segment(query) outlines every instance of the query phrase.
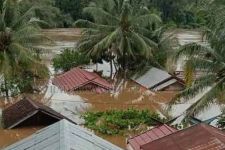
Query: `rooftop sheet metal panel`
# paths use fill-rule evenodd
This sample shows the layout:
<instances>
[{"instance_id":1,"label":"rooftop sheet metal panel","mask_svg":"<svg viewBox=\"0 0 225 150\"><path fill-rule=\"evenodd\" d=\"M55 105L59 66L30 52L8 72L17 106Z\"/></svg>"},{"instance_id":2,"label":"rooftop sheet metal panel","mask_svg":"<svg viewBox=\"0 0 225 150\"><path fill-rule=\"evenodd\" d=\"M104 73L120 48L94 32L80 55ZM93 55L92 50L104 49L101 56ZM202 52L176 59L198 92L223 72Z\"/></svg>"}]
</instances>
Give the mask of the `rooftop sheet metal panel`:
<instances>
[{"instance_id":1,"label":"rooftop sheet metal panel","mask_svg":"<svg viewBox=\"0 0 225 150\"><path fill-rule=\"evenodd\" d=\"M109 84L106 80L102 78L98 75L96 73L90 72L87 71L79 68L74 68L69 71L65 72L64 74L60 75L55 78L54 78L52 83L57 86L62 90L64 91L68 91L75 90L90 83L94 84L100 87L100 88L108 90L112 88L111 84Z\"/></svg>"},{"instance_id":2,"label":"rooftop sheet metal panel","mask_svg":"<svg viewBox=\"0 0 225 150\"><path fill-rule=\"evenodd\" d=\"M25 139L14 144L4 149L5 150L25 150L23 149L30 150L81 150L122 150L122 149L106 141L95 135L91 132L77 125L75 125L70 122L66 120L62 120L50 126L39 131Z\"/></svg>"},{"instance_id":3,"label":"rooftop sheet metal panel","mask_svg":"<svg viewBox=\"0 0 225 150\"><path fill-rule=\"evenodd\" d=\"M58 113L49 107L45 105L27 98L25 98L21 100L3 110L3 120L5 128L9 128L9 129L13 128L22 123L28 119L33 116L38 112L44 113L49 116L58 119L56 120L67 119L67 118L62 115L59 113Z\"/></svg>"},{"instance_id":4,"label":"rooftop sheet metal panel","mask_svg":"<svg viewBox=\"0 0 225 150\"><path fill-rule=\"evenodd\" d=\"M193 126L180 131L178 131L169 135L141 146L141 150L225 150L225 133L220 130L211 126L204 124L200 124Z\"/></svg>"},{"instance_id":5,"label":"rooftop sheet metal panel","mask_svg":"<svg viewBox=\"0 0 225 150\"><path fill-rule=\"evenodd\" d=\"M169 86L170 85L171 85L177 82L177 80L175 79L171 79L163 83L158 86L157 86L154 88L153 89L154 91L158 91L163 89Z\"/></svg>"},{"instance_id":6,"label":"rooftop sheet metal panel","mask_svg":"<svg viewBox=\"0 0 225 150\"><path fill-rule=\"evenodd\" d=\"M142 76L137 78L133 77L133 80L137 82L139 84L149 89L156 85L157 84L171 77L171 75L165 71L161 70L157 68L154 67L152 68L143 75Z\"/></svg>"},{"instance_id":7,"label":"rooftop sheet metal panel","mask_svg":"<svg viewBox=\"0 0 225 150\"><path fill-rule=\"evenodd\" d=\"M136 136L129 139L128 140L128 144L135 150L141 150L141 146L153 141L161 138L168 135L173 133L177 131L177 130L165 124L160 126L159 126L152 129L148 131Z\"/></svg>"}]
</instances>

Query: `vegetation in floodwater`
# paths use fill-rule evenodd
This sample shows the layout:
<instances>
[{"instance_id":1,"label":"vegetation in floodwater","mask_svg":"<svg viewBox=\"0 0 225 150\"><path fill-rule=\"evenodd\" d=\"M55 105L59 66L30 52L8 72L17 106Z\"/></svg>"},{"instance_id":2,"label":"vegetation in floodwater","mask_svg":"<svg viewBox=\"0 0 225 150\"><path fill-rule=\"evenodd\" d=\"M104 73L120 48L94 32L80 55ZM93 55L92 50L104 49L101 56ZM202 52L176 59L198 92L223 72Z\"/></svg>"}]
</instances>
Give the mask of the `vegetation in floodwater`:
<instances>
[{"instance_id":1,"label":"vegetation in floodwater","mask_svg":"<svg viewBox=\"0 0 225 150\"><path fill-rule=\"evenodd\" d=\"M85 126L99 133L104 134L111 135L120 134L126 132L127 130L132 131L132 130L136 130L141 126L154 126L162 120L158 114L150 111L148 110L143 110L130 109L126 110L111 110L103 112L88 112L83 115L83 117L85 120Z\"/></svg>"},{"instance_id":2,"label":"vegetation in floodwater","mask_svg":"<svg viewBox=\"0 0 225 150\"><path fill-rule=\"evenodd\" d=\"M221 116L220 118L219 116L219 119L217 123L218 127L224 129L225 127L225 116Z\"/></svg>"},{"instance_id":3,"label":"vegetation in floodwater","mask_svg":"<svg viewBox=\"0 0 225 150\"><path fill-rule=\"evenodd\" d=\"M72 49L65 49L62 53L57 55L53 60L53 65L55 70L57 71L61 70L63 71L67 71L74 67L77 67L82 65L87 64L91 61L90 60L87 56L82 53L77 51L78 50Z\"/></svg>"}]
</instances>

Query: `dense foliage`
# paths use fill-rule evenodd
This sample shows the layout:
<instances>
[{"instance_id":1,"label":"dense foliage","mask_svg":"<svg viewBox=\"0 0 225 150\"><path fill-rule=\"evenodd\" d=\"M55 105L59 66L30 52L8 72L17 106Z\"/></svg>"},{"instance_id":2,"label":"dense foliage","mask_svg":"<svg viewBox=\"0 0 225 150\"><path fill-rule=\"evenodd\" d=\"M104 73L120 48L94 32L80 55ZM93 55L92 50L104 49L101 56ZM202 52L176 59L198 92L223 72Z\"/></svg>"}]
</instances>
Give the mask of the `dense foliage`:
<instances>
[{"instance_id":1,"label":"dense foliage","mask_svg":"<svg viewBox=\"0 0 225 150\"><path fill-rule=\"evenodd\" d=\"M178 27L189 28L194 28L198 27L203 24L205 24L205 19L197 10L201 0L156 0L146 0L147 2L148 7L152 9L156 9L161 15L163 21L168 24L174 25Z\"/></svg>"},{"instance_id":2,"label":"dense foliage","mask_svg":"<svg viewBox=\"0 0 225 150\"><path fill-rule=\"evenodd\" d=\"M152 126L158 124L157 120L160 121L161 119L158 114L150 112L149 110L143 110L130 109L126 110L112 110L104 112L87 112L83 117L85 120L85 126L100 133L109 135L118 134L122 133L128 129L133 130L137 129L140 125Z\"/></svg>"},{"instance_id":3,"label":"dense foliage","mask_svg":"<svg viewBox=\"0 0 225 150\"><path fill-rule=\"evenodd\" d=\"M202 25L206 25L206 19L203 13L199 13L200 7L208 0L151 0L141 0L141 2L145 7L147 6L150 11L155 12L162 17L163 22L167 24L173 25L178 27L193 28L199 27ZM81 18L85 19L92 20L91 16L85 13L83 13L83 9L89 5L89 3L96 1L94 0L35 0L23 0L23 4L22 7L26 8L32 5L40 6L44 6L43 9L36 10L36 13L39 18L48 22L49 26L52 27L56 26L59 27L71 27L73 22ZM135 1L139 3L140 0Z\"/></svg>"},{"instance_id":4,"label":"dense foliage","mask_svg":"<svg viewBox=\"0 0 225 150\"><path fill-rule=\"evenodd\" d=\"M87 64L90 62L90 59L85 55L81 53L76 50L70 49L65 49L62 53L57 55L53 60L53 65L56 71L60 71L59 70L63 71L67 71L74 67L77 67L82 65Z\"/></svg>"},{"instance_id":5,"label":"dense foliage","mask_svg":"<svg viewBox=\"0 0 225 150\"><path fill-rule=\"evenodd\" d=\"M225 21L224 17L225 11L224 12L225 5L216 5L217 1L209 1L205 7L206 11L210 11L209 19L209 23L208 28L204 31L206 31L206 36L209 43L205 44L191 43L183 46L176 54L176 58L184 57L184 55L186 59L185 68L186 76L186 80L188 80L188 88L184 91L179 94L171 103L172 104L176 103L190 100L200 93L204 94L202 97L198 97L194 104L187 110L186 115L189 116L196 115L203 110L207 109L210 105L216 102L224 102L225 98L224 92L225 90L225 48L224 41ZM202 76L196 79L193 79L193 75L195 71L202 72ZM221 15L216 14L220 12Z\"/></svg>"},{"instance_id":6,"label":"dense foliage","mask_svg":"<svg viewBox=\"0 0 225 150\"><path fill-rule=\"evenodd\" d=\"M5 88L4 89L5 96L8 97L9 95L8 83L18 77L23 80L28 78L41 77L47 76L46 69L45 65L42 64L37 53L35 46L42 41L46 39L45 37L41 35L39 31L40 29L38 25L41 21L35 17L34 11L35 7L30 7L26 9L21 10L20 1L10 0L4 0L0 2L0 71L2 75L2 79L4 80L3 84ZM17 81L13 86L17 86Z\"/></svg>"},{"instance_id":7,"label":"dense foliage","mask_svg":"<svg viewBox=\"0 0 225 150\"><path fill-rule=\"evenodd\" d=\"M63 17L64 15L66 19L64 21L64 26L66 27L71 26L73 22L72 23L71 19L73 20L77 20L81 18L87 18L87 16L86 15L82 13L83 8L87 7L90 1L91 3L91 0L55 0L55 6L61 10ZM67 20L68 18L69 20L69 21Z\"/></svg>"},{"instance_id":8,"label":"dense foliage","mask_svg":"<svg viewBox=\"0 0 225 150\"><path fill-rule=\"evenodd\" d=\"M225 127L225 117L223 116L221 116L218 121L217 123L218 127L224 129Z\"/></svg>"},{"instance_id":9,"label":"dense foliage","mask_svg":"<svg viewBox=\"0 0 225 150\"><path fill-rule=\"evenodd\" d=\"M91 21L80 19L75 23L77 27L83 28L83 32L82 37L78 44L78 49L94 59L105 58L101 56L106 54L112 56L110 61L115 60L117 63L119 68L124 72L125 72L134 67L134 62L147 61L157 64L156 58L154 54L159 50L159 46L154 40L155 35L161 31L161 25L162 21L158 15L153 13L149 10L143 5L142 1L136 2L137 1L115 0L97 0L84 9L84 12L89 14L93 18L93 22Z\"/></svg>"},{"instance_id":10,"label":"dense foliage","mask_svg":"<svg viewBox=\"0 0 225 150\"><path fill-rule=\"evenodd\" d=\"M64 17L62 15L60 11L56 6L55 8L55 0L23 0L21 4L20 2L21 11L26 11L28 7L29 8L33 7L35 9L31 10L34 12L36 18L37 18L43 21L42 26L43 27L47 28L54 27L63 26L63 21Z\"/></svg>"}]
</instances>

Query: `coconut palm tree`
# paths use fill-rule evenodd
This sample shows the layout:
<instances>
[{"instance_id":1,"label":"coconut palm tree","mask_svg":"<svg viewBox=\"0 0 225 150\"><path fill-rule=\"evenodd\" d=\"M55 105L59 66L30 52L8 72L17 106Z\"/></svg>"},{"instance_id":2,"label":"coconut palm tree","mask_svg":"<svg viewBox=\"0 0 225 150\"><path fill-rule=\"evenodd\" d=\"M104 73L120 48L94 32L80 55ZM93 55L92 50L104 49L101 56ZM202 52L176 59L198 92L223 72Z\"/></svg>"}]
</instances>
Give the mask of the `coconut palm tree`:
<instances>
[{"instance_id":1,"label":"coconut palm tree","mask_svg":"<svg viewBox=\"0 0 225 150\"><path fill-rule=\"evenodd\" d=\"M101 57L107 55L112 59L116 59L116 61L119 65L118 67L123 71L121 72L125 72L130 68L129 62L132 62L136 60L151 60L153 63L155 60L153 53L158 50L158 44L152 40L152 37L155 36L155 31L160 30L161 20L159 16L150 12L143 4L143 0L134 1L132 0L97 0L91 3L90 6L85 8L84 12L89 14L93 17L93 22L86 20L79 20L74 24L78 27L83 28L82 38L78 44L78 48L93 58L103 58Z\"/></svg>"},{"instance_id":2,"label":"coconut palm tree","mask_svg":"<svg viewBox=\"0 0 225 150\"><path fill-rule=\"evenodd\" d=\"M4 79L6 85L7 85L7 80L24 72L30 70L34 75L38 72L44 67L40 64L39 60L35 51L36 44L44 40L43 36L39 32L39 28L38 24L39 20L35 19L34 12L34 7L29 8L25 11L21 11L19 5L21 1L15 0L2 0L0 3L0 71ZM5 94L7 98L9 96L7 86L6 87Z\"/></svg>"},{"instance_id":3,"label":"coconut palm tree","mask_svg":"<svg viewBox=\"0 0 225 150\"><path fill-rule=\"evenodd\" d=\"M224 20L225 11L224 10L225 6L216 5L210 1L210 7L214 7L207 10L213 11L209 13L210 19L208 28L206 30L206 37L209 44L203 44L193 43L185 45L180 49L176 55L176 58L186 57L185 69L186 75L187 85L188 83L187 89L180 93L171 103L171 105L181 102L190 100L200 93L203 93L203 96L197 99L194 103L186 112L187 116L197 115L202 111L206 109L212 104L216 102L224 102L225 98L225 47L224 43L225 39L225 18ZM204 72L202 76L194 80L193 75L195 71L199 71ZM216 12L220 12L219 16Z\"/></svg>"}]
</instances>

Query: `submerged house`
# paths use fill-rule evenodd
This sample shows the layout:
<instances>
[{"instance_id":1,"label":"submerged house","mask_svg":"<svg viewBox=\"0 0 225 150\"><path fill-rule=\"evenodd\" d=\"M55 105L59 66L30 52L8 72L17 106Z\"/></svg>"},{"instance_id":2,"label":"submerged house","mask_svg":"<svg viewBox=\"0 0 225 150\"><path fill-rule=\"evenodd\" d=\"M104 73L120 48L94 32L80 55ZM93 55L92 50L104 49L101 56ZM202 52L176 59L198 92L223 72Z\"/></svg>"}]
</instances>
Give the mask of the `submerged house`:
<instances>
[{"instance_id":1,"label":"submerged house","mask_svg":"<svg viewBox=\"0 0 225 150\"><path fill-rule=\"evenodd\" d=\"M162 137L156 140L150 141L140 147L141 150L224 150L225 148L225 133L222 131L216 128L206 124L201 123L179 131L176 131L166 136L162 136ZM143 138L141 139L144 143L145 142Z\"/></svg>"},{"instance_id":2,"label":"submerged house","mask_svg":"<svg viewBox=\"0 0 225 150\"><path fill-rule=\"evenodd\" d=\"M35 150L88 150L122 150L122 149L104 140L83 128L68 121L64 119L54 124L36 132L36 133L28 137L23 140L11 145L4 149L5 150Z\"/></svg>"},{"instance_id":3,"label":"submerged house","mask_svg":"<svg viewBox=\"0 0 225 150\"><path fill-rule=\"evenodd\" d=\"M54 123L58 121L64 119L68 119L62 115L58 113L52 109L38 102L25 98L3 110L2 115L3 120L3 124L5 128L10 129L23 126L32 126L45 125L49 125Z\"/></svg>"},{"instance_id":4,"label":"submerged house","mask_svg":"<svg viewBox=\"0 0 225 150\"><path fill-rule=\"evenodd\" d=\"M136 77L136 76L132 78L133 81L145 88L148 89L155 91L180 91L184 89L184 84L183 80L180 79L175 76L174 76L163 70L153 67L144 74L140 76Z\"/></svg>"},{"instance_id":5,"label":"submerged house","mask_svg":"<svg viewBox=\"0 0 225 150\"><path fill-rule=\"evenodd\" d=\"M93 91L99 93L105 92L111 90L112 88L111 84L97 74L93 72L91 72L78 68L74 68L69 71L64 73L65 74L60 75L53 79L52 83L58 87L62 90L67 92L78 91L88 90Z\"/></svg>"},{"instance_id":6,"label":"submerged house","mask_svg":"<svg viewBox=\"0 0 225 150\"><path fill-rule=\"evenodd\" d=\"M165 124L158 126L143 133L139 135L132 137L127 140L127 150L141 150L141 146L142 146L150 142L152 142L166 136L171 134L177 131L176 129L169 126Z\"/></svg>"}]
</instances>

